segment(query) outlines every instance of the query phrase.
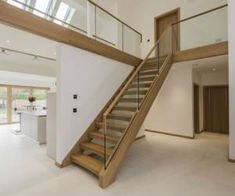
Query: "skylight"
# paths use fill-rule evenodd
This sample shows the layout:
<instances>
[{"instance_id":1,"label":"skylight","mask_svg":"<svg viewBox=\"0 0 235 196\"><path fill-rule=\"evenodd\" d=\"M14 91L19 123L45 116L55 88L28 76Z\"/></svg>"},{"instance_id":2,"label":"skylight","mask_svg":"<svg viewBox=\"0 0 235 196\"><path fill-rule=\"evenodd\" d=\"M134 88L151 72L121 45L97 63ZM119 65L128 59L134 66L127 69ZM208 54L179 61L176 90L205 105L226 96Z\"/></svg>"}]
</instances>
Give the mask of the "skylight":
<instances>
[{"instance_id":1,"label":"skylight","mask_svg":"<svg viewBox=\"0 0 235 196\"><path fill-rule=\"evenodd\" d=\"M62 2L61 2L58 10L56 14L56 18L62 21L65 21L67 15L70 9L70 7L66 4ZM55 23L62 24L62 22L58 21L54 21L57 22Z\"/></svg>"},{"instance_id":2,"label":"skylight","mask_svg":"<svg viewBox=\"0 0 235 196\"><path fill-rule=\"evenodd\" d=\"M45 13L47 13L48 10L46 9L48 9L50 0L37 0L35 4L34 8L41 11ZM39 15L37 16L43 17L46 15L39 12L35 11L34 10L34 14Z\"/></svg>"},{"instance_id":3,"label":"skylight","mask_svg":"<svg viewBox=\"0 0 235 196\"><path fill-rule=\"evenodd\" d=\"M21 4L13 0L7 0L8 3L19 8L23 9L24 6ZM24 3L25 3L25 0L18 0L19 2Z\"/></svg>"}]
</instances>

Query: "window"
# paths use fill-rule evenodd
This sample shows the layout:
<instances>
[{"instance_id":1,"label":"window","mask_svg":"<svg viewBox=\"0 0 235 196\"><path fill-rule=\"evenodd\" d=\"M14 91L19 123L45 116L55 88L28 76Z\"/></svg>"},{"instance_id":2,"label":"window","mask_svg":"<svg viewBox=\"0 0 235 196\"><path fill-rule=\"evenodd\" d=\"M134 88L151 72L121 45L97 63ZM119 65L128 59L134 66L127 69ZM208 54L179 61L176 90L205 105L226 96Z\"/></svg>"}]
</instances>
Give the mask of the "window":
<instances>
[{"instance_id":1,"label":"window","mask_svg":"<svg viewBox=\"0 0 235 196\"><path fill-rule=\"evenodd\" d=\"M9 122L8 121L7 114L7 88L5 87L0 87L0 124L5 123Z\"/></svg>"},{"instance_id":2,"label":"window","mask_svg":"<svg viewBox=\"0 0 235 196\"><path fill-rule=\"evenodd\" d=\"M49 8L49 4L51 0L37 0L34 6L35 9L42 11L40 12L34 10L33 12L36 16L37 15L41 17L44 17L45 15L46 14L42 14L44 13L46 13L50 10L48 10ZM44 12L42 13L41 12L42 12Z\"/></svg>"},{"instance_id":3,"label":"window","mask_svg":"<svg viewBox=\"0 0 235 196\"><path fill-rule=\"evenodd\" d=\"M47 110L47 95L48 89L39 88L35 87L24 87L18 86L20 87L10 85L4 86L6 85L0 85L0 124L13 123L18 123L20 120L20 112L36 110L37 111ZM30 97L35 97L35 100L32 102L28 101Z\"/></svg>"},{"instance_id":4,"label":"window","mask_svg":"<svg viewBox=\"0 0 235 196\"><path fill-rule=\"evenodd\" d=\"M41 110L45 110L47 106L47 90L39 89L33 89L33 94L32 92L33 97L37 98L36 99L35 103L35 107L40 111Z\"/></svg>"},{"instance_id":5,"label":"window","mask_svg":"<svg viewBox=\"0 0 235 196\"><path fill-rule=\"evenodd\" d=\"M17 1L14 1L14 0L7 0L7 2L10 4L17 7L23 9L24 7L21 3L25 4L25 0L17 0ZM18 2L17 2L18 1ZM20 3L19 3L20 2Z\"/></svg>"},{"instance_id":6,"label":"window","mask_svg":"<svg viewBox=\"0 0 235 196\"><path fill-rule=\"evenodd\" d=\"M28 98L31 94L31 89L27 88L12 88L12 118L12 122L19 122L19 112L23 111L27 111L27 110L30 105Z\"/></svg>"}]
</instances>

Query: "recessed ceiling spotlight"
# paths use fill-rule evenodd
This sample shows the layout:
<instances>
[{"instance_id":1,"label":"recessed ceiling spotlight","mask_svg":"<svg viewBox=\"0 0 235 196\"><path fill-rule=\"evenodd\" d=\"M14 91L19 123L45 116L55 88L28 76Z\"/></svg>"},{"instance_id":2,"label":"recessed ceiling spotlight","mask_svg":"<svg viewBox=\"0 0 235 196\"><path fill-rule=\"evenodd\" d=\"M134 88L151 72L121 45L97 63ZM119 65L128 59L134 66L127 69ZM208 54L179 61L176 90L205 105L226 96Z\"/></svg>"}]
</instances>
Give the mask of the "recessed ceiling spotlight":
<instances>
[{"instance_id":1,"label":"recessed ceiling spotlight","mask_svg":"<svg viewBox=\"0 0 235 196\"><path fill-rule=\"evenodd\" d=\"M35 60L39 61L40 59L39 60L38 56L34 56L32 60L37 61Z\"/></svg>"},{"instance_id":2,"label":"recessed ceiling spotlight","mask_svg":"<svg viewBox=\"0 0 235 196\"><path fill-rule=\"evenodd\" d=\"M10 40L6 40L6 43L10 43Z\"/></svg>"},{"instance_id":3,"label":"recessed ceiling spotlight","mask_svg":"<svg viewBox=\"0 0 235 196\"><path fill-rule=\"evenodd\" d=\"M0 51L0 53L5 55L9 55L6 50L7 49L1 48Z\"/></svg>"},{"instance_id":4,"label":"recessed ceiling spotlight","mask_svg":"<svg viewBox=\"0 0 235 196\"><path fill-rule=\"evenodd\" d=\"M211 70L215 72L216 70L216 68L214 68Z\"/></svg>"}]
</instances>

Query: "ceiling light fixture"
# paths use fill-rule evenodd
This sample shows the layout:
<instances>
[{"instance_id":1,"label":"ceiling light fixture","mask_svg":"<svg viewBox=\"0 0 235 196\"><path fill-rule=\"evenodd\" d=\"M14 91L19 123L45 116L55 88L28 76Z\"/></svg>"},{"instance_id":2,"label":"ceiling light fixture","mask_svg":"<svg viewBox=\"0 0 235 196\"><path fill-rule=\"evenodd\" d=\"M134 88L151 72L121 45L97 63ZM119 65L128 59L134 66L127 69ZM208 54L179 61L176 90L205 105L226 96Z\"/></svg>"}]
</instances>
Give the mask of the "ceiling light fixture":
<instances>
[{"instance_id":1,"label":"ceiling light fixture","mask_svg":"<svg viewBox=\"0 0 235 196\"><path fill-rule=\"evenodd\" d=\"M35 56L31 59L35 61L37 60L38 62L40 60L38 56Z\"/></svg>"},{"instance_id":2,"label":"ceiling light fixture","mask_svg":"<svg viewBox=\"0 0 235 196\"><path fill-rule=\"evenodd\" d=\"M10 43L10 40L6 40L6 43Z\"/></svg>"},{"instance_id":3,"label":"ceiling light fixture","mask_svg":"<svg viewBox=\"0 0 235 196\"><path fill-rule=\"evenodd\" d=\"M212 71L215 72L216 70L216 68L213 68Z\"/></svg>"},{"instance_id":4,"label":"ceiling light fixture","mask_svg":"<svg viewBox=\"0 0 235 196\"><path fill-rule=\"evenodd\" d=\"M9 55L6 51L5 49L1 48L0 53L5 55Z\"/></svg>"}]
</instances>

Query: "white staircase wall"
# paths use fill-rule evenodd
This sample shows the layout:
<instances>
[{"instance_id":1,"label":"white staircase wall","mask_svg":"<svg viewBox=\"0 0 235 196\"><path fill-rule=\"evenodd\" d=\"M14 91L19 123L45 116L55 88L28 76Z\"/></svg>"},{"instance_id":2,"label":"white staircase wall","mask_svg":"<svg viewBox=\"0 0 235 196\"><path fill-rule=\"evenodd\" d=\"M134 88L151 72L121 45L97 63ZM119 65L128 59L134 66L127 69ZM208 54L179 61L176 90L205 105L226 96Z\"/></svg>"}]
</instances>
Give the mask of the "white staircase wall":
<instances>
[{"instance_id":1,"label":"white staircase wall","mask_svg":"<svg viewBox=\"0 0 235 196\"><path fill-rule=\"evenodd\" d=\"M62 44L59 44L57 54L58 54L57 81L57 109L56 116L57 114L56 153L56 162L61 163L77 141L83 134L112 96L133 69L133 67L129 65L97 55L93 53ZM78 94L78 100L73 100L73 94ZM78 113L73 113L73 107L78 109Z\"/></svg>"},{"instance_id":2,"label":"white staircase wall","mask_svg":"<svg viewBox=\"0 0 235 196\"><path fill-rule=\"evenodd\" d=\"M174 64L169 73L156 99L155 100L145 121L145 128L149 130L189 137L193 137L194 133L193 128L193 84L192 69L192 65L188 63L182 63L178 64Z\"/></svg>"}]
</instances>

